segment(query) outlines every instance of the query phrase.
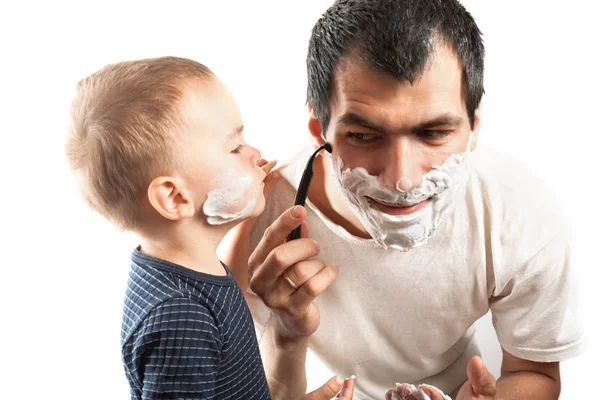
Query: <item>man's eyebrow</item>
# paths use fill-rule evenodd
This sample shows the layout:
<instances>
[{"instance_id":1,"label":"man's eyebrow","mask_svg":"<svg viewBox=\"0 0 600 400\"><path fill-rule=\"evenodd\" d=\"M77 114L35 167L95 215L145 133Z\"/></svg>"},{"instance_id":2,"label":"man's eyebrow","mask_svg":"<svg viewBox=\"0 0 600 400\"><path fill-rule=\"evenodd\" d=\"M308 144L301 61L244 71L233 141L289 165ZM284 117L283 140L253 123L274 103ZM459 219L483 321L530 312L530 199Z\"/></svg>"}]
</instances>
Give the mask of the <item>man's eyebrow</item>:
<instances>
[{"instance_id":1,"label":"man's eyebrow","mask_svg":"<svg viewBox=\"0 0 600 400\"><path fill-rule=\"evenodd\" d=\"M428 120L417 124L411 129L414 131L421 131L429 129L436 127L445 126L450 126L455 127L461 124L464 118L451 114L443 114Z\"/></svg>"},{"instance_id":2,"label":"man's eyebrow","mask_svg":"<svg viewBox=\"0 0 600 400\"><path fill-rule=\"evenodd\" d=\"M227 139L229 140L241 134L244 128L244 125L241 125L238 127L232 132L228 135Z\"/></svg>"},{"instance_id":3,"label":"man's eyebrow","mask_svg":"<svg viewBox=\"0 0 600 400\"><path fill-rule=\"evenodd\" d=\"M342 115L338 120L338 124L353 125L358 125L377 132L382 134L387 132L387 129L382 125L373 122L368 120L360 115L352 112L349 112Z\"/></svg>"},{"instance_id":4,"label":"man's eyebrow","mask_svg":"<svg viewBox=\"0 0 600 400\"><path fill-rule=\"evenodd\" d=\"M442 126L448 126L455 127L459 125L463 122L463 118L449 113L434 117L434 118L417 124L411 127L409 131L416 132ZM385 134L390 132L390 129L383 125L373 122L362 116L353 112L349 112L342 115L338 120L338 124L353 125L358 125L381 134Z\"/></svg>"}]
</instances>

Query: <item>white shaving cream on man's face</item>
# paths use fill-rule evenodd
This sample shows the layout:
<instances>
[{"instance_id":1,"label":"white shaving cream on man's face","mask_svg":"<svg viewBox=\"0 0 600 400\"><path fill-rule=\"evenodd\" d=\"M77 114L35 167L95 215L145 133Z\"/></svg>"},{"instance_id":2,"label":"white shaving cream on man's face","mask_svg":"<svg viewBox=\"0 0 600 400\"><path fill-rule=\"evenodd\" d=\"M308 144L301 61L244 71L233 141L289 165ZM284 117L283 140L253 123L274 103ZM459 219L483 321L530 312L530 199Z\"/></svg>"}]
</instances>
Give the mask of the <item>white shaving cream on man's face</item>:
<instances>
[{"instance_id":1,"label":"white shaving cream on man's face","mask_svg":"<svg viewBox=\"0 0 600 400\"><path fill-rule=\"evenodd\" d=\"M364 168L343 169L343 160L339 157L333 157L332 169L334 177L344 196L364 227L376 242L384 248L390 248L404 251L425 244L442 221L457 193L460 186L466 176L465 160L470 152L471 135L466 150L463 154L452 154L441 166L433 165L432 170L425 174L420 185L405 192L397 188L393 190L380 185L377 176L370 175ZM417 204L430 198L426 207L416 212L406 215L391 215L378 210L371 206L369 198L385 203L409 206Z\"/></svg>"},{"instance_id":2,"label":"white shaving cream on man's face","mask_svg":"<svg viewBox=\"0 0 600 400\"><path fill-rule=\"evenodd\" d=\"M243 176L241 177L232 170L230 170L212 179L211 184L212 190L208 193L207 198L203 206L203 211L207 218L207 222L211 225L222 225L233 221L245 219L251 215L256 205L258 195L255 180L250 176Z\"/></svg>"}]
</instances>

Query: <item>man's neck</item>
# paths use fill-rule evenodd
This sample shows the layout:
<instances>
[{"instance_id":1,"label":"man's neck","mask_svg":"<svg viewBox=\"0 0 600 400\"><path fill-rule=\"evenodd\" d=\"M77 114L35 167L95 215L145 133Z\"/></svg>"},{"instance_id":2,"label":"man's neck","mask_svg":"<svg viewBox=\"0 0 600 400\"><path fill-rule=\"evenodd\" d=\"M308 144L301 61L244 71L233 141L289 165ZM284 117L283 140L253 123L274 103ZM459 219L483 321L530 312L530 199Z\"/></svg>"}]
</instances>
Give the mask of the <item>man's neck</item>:
<instances>
[{"instance_id":1,"label":"man's neck","mask_svg":"<svg viewBox=\"0 0 600 400\"><path fill-rule=\"evenodd\" d=\"M308 198L314 206L330 220L334 223L342 227L351 234L358 237L369 239L372 238L364 228L355 214L350 208L343 196L340 189L337 185L329 170L331 164L326 161L325 156L319 155L315 159L313 166L314 175L308 193Z\"/></svg>"},{"instance_id":2,"label":"man's neck","mask_svg":"<svg viewBox=\"0 0 600 400\"><path fill-rule=\"evenodd\" d=\"M145 254L171 262L196 271L219 276L223 276L227 274L216 254L216 250L221 240L223 235L211 233L209 229L192 229L191 224L179 223L160 230L160 233L141 235L141 244L140 251Z\"/></svg>"}]
</instances>

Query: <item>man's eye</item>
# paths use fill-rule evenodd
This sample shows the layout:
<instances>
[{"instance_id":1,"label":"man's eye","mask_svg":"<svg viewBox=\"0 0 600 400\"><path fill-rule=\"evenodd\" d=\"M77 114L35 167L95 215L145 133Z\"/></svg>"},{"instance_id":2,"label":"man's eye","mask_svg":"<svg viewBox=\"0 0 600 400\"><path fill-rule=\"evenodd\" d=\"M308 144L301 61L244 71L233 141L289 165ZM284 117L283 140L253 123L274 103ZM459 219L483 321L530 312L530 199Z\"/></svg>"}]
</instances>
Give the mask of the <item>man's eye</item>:
<instances>
[{"instance_id":1,"label":"man's eye","mask_svg":"<svg viewBox=\"0 0 600 400\"><path fill-rule=\"evenodd\" d=\"M437 139L441 139L446 137L450 135L452 132L451 130L425 130L420 133L420 135L426 138Z\"/></svg>"},{"instance_id":2,"label":"man's eye","mask_svg":"<svg viewBox=\"0 0 600 400\"><path fill-rule=\"evenodd\" d=\"M242 148L243 148L243 145L239 144L241 145L238 145L234 150L230 151L235 154L239 154L240 153Z\"/></svg>"},{"instance_id":3,"label":"man's eye","mask_svg":"<svg viewBox=\"0 0 600 400\"><path fill-rule=\"evenodd\" d=\"M348 135L349 138L357 142L367 143L368 142L372 142L378 139L379 137L378 135L349 132Z\"/></svg>"}]
</instances>

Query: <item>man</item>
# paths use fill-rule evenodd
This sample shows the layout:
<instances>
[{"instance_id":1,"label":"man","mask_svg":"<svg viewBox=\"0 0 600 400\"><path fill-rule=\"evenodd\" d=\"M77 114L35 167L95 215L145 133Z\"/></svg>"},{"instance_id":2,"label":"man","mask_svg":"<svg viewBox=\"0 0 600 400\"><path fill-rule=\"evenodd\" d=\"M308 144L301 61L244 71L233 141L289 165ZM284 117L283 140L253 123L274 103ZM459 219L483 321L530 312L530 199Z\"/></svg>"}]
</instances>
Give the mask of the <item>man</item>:
<instances>
[{"instance_id":1,"label":"man","mask_svg":"<svg viewBox=\"0 0 600 400\"><path fill-rule=\"evenodd\" d=\"M560 392L559 362L582 352L584 340L573 297L567 230L547 192L524 166L504 155L486 150L475 151L481 123L479 107L483 92L483 48L481 34L471 15L455 0L337 0L313 28L307 59L308 75L309 130L316 147L305 150L280 171L282 178L271 186L266 209L253 226L248 247L248 226L241 230L230 261L242 282L251 273L249 300L261 339L261 349L273 398L296 398L306 390L305 357L308 346L340 375L357 374L355 397L381 399L394 382L427 383L458 399L556 399ZM482 364L475 341L473 323L490 309L503 353L501 376L497 381ZM332 145L334 153L317 156L306 208L289 209L309 154L326 141ZM289 232L302 223L303 239L286 241ZM430 391L433 400L443 397ZM247 265L243 260L253 251Z\"/></svg>"}]
</instances>

